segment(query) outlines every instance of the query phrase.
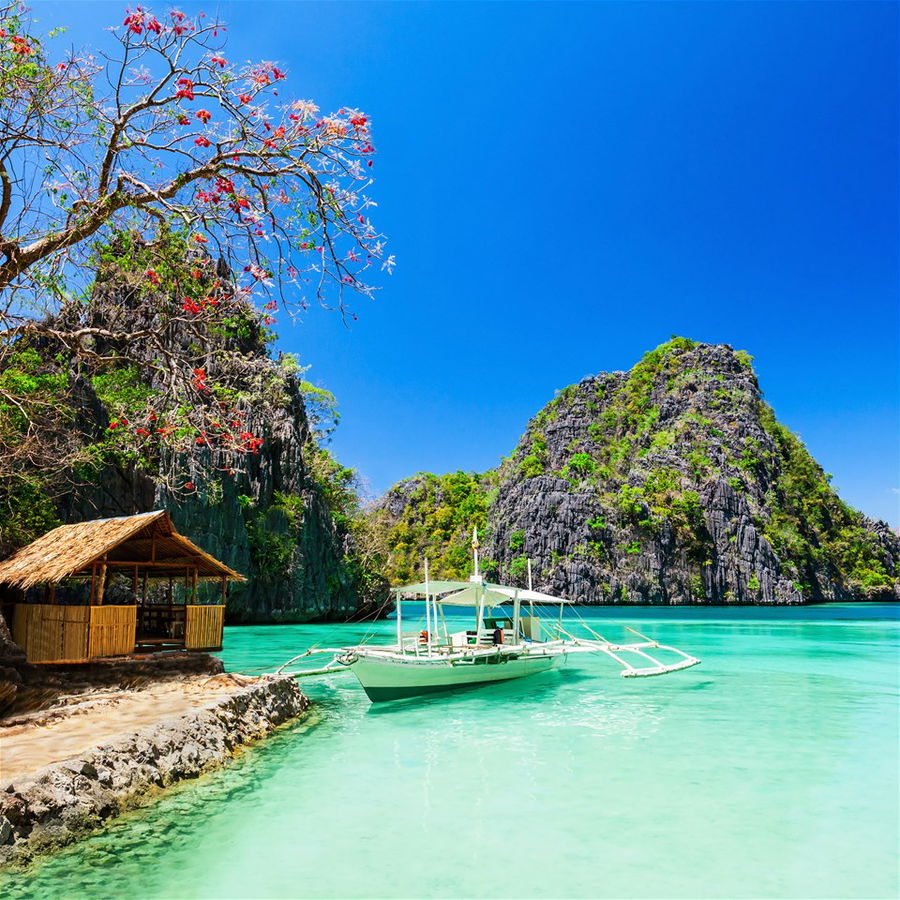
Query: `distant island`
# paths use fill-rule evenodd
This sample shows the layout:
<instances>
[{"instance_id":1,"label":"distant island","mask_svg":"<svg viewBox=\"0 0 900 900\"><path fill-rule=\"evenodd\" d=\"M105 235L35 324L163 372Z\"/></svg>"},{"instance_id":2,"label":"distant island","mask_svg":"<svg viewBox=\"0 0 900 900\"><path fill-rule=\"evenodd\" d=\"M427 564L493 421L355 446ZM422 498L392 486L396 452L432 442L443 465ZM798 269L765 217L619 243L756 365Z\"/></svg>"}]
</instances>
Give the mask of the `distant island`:
<instances>
[{"instance_id":1,"label":"distant island","mask_svg":"<svg viewBox=\"0 0 900 900\"><path fill-rule=\"evenodd\" d=\"M900 597L900 540L885 523L871 520L842 501L830 484L830 478L764 401L749 353L677 337L646 354L629 372L602 373L565 388L530 421L513 454L488 473L417 474L396 484L379 500L373 513L386 547L389 580L398 584L418 577L422 555L430 556L434 577L467 576L473 526L483 537L484 568L490 578L524 584L527 560L532 559L535 587L582 603L709 604L797 604L833 601L894 600Z\"/></svg>"}]
</instances>

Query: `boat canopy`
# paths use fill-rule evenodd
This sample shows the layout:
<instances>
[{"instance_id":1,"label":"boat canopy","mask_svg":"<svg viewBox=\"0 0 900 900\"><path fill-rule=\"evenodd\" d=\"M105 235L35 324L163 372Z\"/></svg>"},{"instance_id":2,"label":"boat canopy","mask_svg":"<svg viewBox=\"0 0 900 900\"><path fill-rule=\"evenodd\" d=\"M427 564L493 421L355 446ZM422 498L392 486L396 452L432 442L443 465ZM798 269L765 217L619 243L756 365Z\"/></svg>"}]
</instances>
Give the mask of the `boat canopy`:
<instances>
[{"instance_id":1,"label":"boat canopy","mask_svg":"<svg viewBox=\"0 0 900 900\"><path fill-rule=\"evenodd\" d=\"M509 600L513 600L517 592L519 601L531 603L552 605L561 604L565 605L573 603L573 601L536 591L506 586L488 585L487 587L492 591L506 595Z\"/></svg>"},{"instance_id":2,"label":"boat canopy","mask_svg":"<svg viewBox=\"0 0 900 900\"><path fill-rule=\"evenodd\" d=\"M427 590L429 594L433 595L462 590L473 585L467 581L445 581L435 580L428 582L423 582L397 587L392 589L392 593L401 594L425 595Z\"/></svg>"},{"instance_id":3,"label":"boat canopy","mask_svg":"<svg viewBox=\"0 0 900 900\"><path fill-rule=\"evenodd\" d=\"M512 602L518 597L519 602L551 605L568 604L572 601L535 591L509 586L475 582L434 581L429 583L423 582L394 588L393 592L399 594L425 595L426 591L433 596L437 596L440 603L458 606L476 606L482 602L482 592L485 605L491 607Z\"/></svg>"},{"instance_id":4,"label":"boat canopy","mask_svg":"<svg viewBox=\"0 0 900 900\"><path fill-rule=\"evenodd\" d=\"M437 599L443 605L477 607L482 601L486 607L495 607L510 602L510 598L504 594L490 589L489 585L469 584L463 589Z\"/></svg>"}]
</instances>

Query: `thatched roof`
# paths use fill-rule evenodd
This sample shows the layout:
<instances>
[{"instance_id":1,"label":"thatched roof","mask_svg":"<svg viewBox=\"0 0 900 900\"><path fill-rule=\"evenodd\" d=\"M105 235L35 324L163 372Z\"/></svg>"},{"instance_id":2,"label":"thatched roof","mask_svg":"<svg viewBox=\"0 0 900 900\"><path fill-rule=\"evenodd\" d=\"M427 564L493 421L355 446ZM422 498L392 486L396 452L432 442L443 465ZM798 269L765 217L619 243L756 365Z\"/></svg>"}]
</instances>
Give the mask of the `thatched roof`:
<instances>
[{"instance_id":1,"label":"thatched roof","mask_svg":"<svg viewBox=\"0 0 900 900\"><path fill-rule=\"evenodd\" d=\"M90 576L94 568L105 563L109 574L119 571L129 573L138 565L142 578L145 572L150 579L182 578L196 569L199 580L245 580L241 575L209 555L176 531L166 511L160 510L138 515L97 520L58 527L0 563L0 582L26 589L41 584L56 584L68 578Z\"/></svg>"}]
</instances>

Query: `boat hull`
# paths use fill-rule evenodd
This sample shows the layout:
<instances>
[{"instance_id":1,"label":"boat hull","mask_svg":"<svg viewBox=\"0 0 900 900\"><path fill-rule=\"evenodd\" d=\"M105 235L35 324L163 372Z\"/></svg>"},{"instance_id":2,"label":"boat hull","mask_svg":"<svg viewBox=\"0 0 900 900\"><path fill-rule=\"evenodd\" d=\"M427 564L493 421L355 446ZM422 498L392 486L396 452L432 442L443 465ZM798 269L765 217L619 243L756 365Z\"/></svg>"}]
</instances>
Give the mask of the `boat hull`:
<instances>
[{"instance_id":1,"label":"boat hull","mask_svg":"<svg viewBox=\"0 0 900 900\"><path fill-rule=\"evenodd\" d=\"M396 700L504 681L548 671L564 658L564 653L515 657L503 655L485 658L484 662L469 661L452 663L445 660L407 662L395 659L360 656L350 666L371 701L380 702Z\"/></svg>"}]
</instances>

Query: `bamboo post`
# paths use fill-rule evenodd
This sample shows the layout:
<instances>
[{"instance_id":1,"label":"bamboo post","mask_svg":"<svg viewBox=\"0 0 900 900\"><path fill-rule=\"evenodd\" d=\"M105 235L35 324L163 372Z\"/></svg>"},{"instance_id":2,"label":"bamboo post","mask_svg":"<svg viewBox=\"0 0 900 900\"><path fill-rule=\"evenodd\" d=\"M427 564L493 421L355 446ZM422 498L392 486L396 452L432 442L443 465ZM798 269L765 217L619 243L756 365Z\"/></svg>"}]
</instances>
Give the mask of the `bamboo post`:
<instances>
[{"instance_id":1,"label":"bamboo post","mask_svg":"<svg viewBox=\"0 0 900 900\"><path fill-rule=\"evenodd\" d=\"M96 598L96 605L102 605L104 592L107 569L106 561L101 564L100 571L100 575L98 581L98 586Z\"/></svg>"},{"instance_id":2,"label":"bamboo post","mask_svg":"<svg viewBox=\"0 0 900 900\"><path fill-rule=\"evenodd\" d=\"M168 607L167 606L168 623L167 628L170 632L172 629L172 621L174 617L173 594L173 577L170 575L168 579L167 596L167 601Z\"/></svg>"},{"instance_id":3,"label":"bamboo post","mask_svg":"<svg viewBox=\"0 0 900 900\"><path fill-rule=\"evenodd\" d=\"M133 572L132 587L133 601L136 606L138 602L138 567L136 563Z\"/></svg>"},{"instance_id":4,"label":"bamboo post","mask_svg":"<svg viewBox=\"0 0 900 900\"><path fill-rule=\"evenodd\" d=\"M192 603L196 605L197 601L198 573L198 568L195 566L193 570L192 582L191 597Z\"/></svg>"},{"instance_id":5,"label":"bamboo post","mask_svg":"<svg viewBox=\"0 0 900 900\"><path fill-rule=\"evenodd\" d=\"M93 562L91 572L91 584L89 600L89 605L94 605L95 590L96 582L96 563Z\"/></svg>"}]
</instances>

